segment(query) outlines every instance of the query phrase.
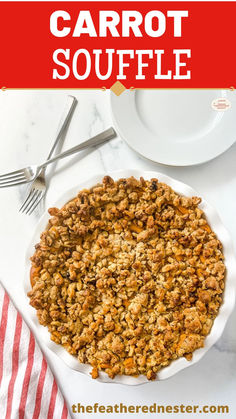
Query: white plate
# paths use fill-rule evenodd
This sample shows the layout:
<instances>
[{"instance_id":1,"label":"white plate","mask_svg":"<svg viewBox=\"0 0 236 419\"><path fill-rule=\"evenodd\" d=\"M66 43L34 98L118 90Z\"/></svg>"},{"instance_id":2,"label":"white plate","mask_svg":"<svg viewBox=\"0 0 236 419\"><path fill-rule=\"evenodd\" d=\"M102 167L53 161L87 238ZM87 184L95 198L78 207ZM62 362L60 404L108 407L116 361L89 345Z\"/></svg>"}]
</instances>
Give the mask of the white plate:
<instances>
[{"instance_id":1,"label":"white plate","mask_svg":"<svg viewBox=\"0 0 236 419\"><path fill-rule=\"evenodd\" d=\"M167 367L161 370L158 374L157 381L162 380L170 377L179 371L194 364L202 358L203 356L219 338L222 333L228 318L234 307L235 297L236 263L232 243L228 234L215 210L204 200L203 200L200 206L206 214L209 224L223 244L226 268L227 268L226 281L223 304L221 305L219 314L215 320L211 331L205 340L205 347L195 351L192 360L188 361L184 358L180 358L174 361ZM76 358L68 353L63 347L51 341L47 328L40 325L37 318L35 309L30 306L27 292L31 289L30 282L30 258L34 252L34 245L39 242L40 233L46 228L49 216L46 211L38 223L26 253L26 266L24 286L26 300L29 316L34 325L39 341L43 340L46 345L64 361L67 365L73 369L90 376L91 366L84 364L80 364ZM177 192L186 196L198 196L197 192L187 185L160 173L148 171L128 170L122 170L108 173L111 176L116 180L120 178L133 176L137 178L141 176L146 179L150 179L155 177L171 186ZM104 174L100 174L82 182L78 185L63 194L53 206L61 207L78 193L82 188L89 188L102 181ZM112 381L104 372L100 372L99 378L97 380L102 382L115 383L130 385L136 385L149 382L144 375L136 378L127 376L116 376Z\"/></svg>"},{"instance_id":2,"label":"white plate","mask_svg":"<svg viewBox=\"0 0 236 419\"><path fill-rule=\"evenodd\" d=\"M110 98L114 124L121 137L125 140L132 149L150 160L167 165L180 166L196 165L211 160L225 151L233 144L236 139L236 97L235 92L224 90L161 90L126 90L119 97L111 92ZM218 98L224 98L230 101L231 107L224 111L218 111L212 108L212 102Z\"/></svg>"}]
</instances>

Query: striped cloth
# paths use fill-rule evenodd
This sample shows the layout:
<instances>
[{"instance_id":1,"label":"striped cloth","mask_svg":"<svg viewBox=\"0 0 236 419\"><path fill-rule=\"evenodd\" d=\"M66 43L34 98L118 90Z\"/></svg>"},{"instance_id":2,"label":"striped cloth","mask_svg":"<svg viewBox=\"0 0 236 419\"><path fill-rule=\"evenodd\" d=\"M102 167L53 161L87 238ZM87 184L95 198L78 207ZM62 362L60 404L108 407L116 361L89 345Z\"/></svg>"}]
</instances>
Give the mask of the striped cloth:
<instances>
[{"instance_id":1,"label":"striped cloth","mask_svg":"<svg viewBox=\"0 0 236 419\"><path fill-rule=\"evenodd\" d=\"M66 404L49 367L32 333L11 301L8 295L0 283L0 419L68 419L70 418Z\"/></svg>"}]
</instances>

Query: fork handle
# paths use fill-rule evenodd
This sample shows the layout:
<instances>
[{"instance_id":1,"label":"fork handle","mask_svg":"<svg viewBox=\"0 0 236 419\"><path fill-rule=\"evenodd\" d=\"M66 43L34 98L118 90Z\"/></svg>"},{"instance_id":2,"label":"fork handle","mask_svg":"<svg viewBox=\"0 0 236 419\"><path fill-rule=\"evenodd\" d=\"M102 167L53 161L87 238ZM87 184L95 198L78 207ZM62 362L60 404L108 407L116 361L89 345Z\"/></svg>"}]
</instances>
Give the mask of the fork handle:
<instances>
[{"instance_id":1,"label":"fork handle","mask_svg":"<svg viewBox=\"0 0 236 419\"><path fill-rule=\"evenodd\" d=\"M115 130L111 127L110 128L89 139L74 147L50 159L49 159L38 167L40 169L46 167L47 165L71 155L85 149L89 147L92 147L103 143L109 140L115 138L116 134Z\"/></svg>"},{"instance_id":2,"label":"fork handle","mask_svg":"<svg viewBox=\"0 0 236 419\"><path fill-rule=\"evenodd\" d=\"M67 101L59 124L58 131L55 141L47 158L48 161L51 157L60 139L70 120L75 108L77 104L77 100L74 96L68 95Z\"/></svg>"}]
</instances>

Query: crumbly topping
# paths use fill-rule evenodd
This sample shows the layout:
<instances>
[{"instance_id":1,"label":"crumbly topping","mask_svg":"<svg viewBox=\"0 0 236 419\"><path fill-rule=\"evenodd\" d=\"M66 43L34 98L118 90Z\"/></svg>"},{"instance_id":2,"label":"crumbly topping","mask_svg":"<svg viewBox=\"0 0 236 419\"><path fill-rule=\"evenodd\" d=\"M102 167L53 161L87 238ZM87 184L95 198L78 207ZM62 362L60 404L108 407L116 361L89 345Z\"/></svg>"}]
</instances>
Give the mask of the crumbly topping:
<instances>
[{"instance_id":1,"label":"crumbly topping","mask_svg":"<svg viewBox=\"0 0 236 419\"><path fill-rule=\"evenodd\" d=\"M194 351L203 346L205 337L209 333L222 301L222 293L224 288L225 268L223 261L222 245L208 224L203 212L198 206L201 198L180 196L167 185L155 179L148 180L131 178L115 181L107 175L102 183L81 192L61 209L54 208L48 209L51 216L47 228L41 235L40 241L32 258L30 304L35 307L40 324L47 326L53 341L64 346L69 353L77 357L79 362L93 366L91 376L97 378L101 369L112 378L119 374L137 376L143 373L150 380L155 379L157 372L174 360L183 356L190 360Z\"/></svg>"}]
</instances>

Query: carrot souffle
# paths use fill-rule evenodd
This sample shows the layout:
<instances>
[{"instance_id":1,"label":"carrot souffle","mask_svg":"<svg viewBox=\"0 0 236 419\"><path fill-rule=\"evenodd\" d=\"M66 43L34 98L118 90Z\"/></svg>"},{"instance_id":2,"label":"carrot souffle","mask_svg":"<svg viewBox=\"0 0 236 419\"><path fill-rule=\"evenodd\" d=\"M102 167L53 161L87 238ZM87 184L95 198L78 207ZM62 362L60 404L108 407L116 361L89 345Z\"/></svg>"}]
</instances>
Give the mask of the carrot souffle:
<instances>
[{"instance_id":1,"label":"carrot souffle","mask_svg":"<svg viewBox=\"0 0 236 419\"><path fill-rule=\"evenodd\" d=\"M54 342L61 345L81 363L91 364L91 376L96 379L101 371L105 371L112 379L118 374L136 376L143 374L150 380L155 379L159 370L169 365L171 361L183 356L190 361L194 351L204 346L204 339L209 333L222 302L225 274L224 258L221 244L207 222L204 212L199 208L201 198L181 196L164 183L160 183L157 179L145 180L132 177L114 181L110 176L105 176L102 183L79 192L77 196L60 209L54 208L48 209L51 216L32 257L30 303L36 309L39 323L47 327Z\"/></svg>"}]
</instances>

